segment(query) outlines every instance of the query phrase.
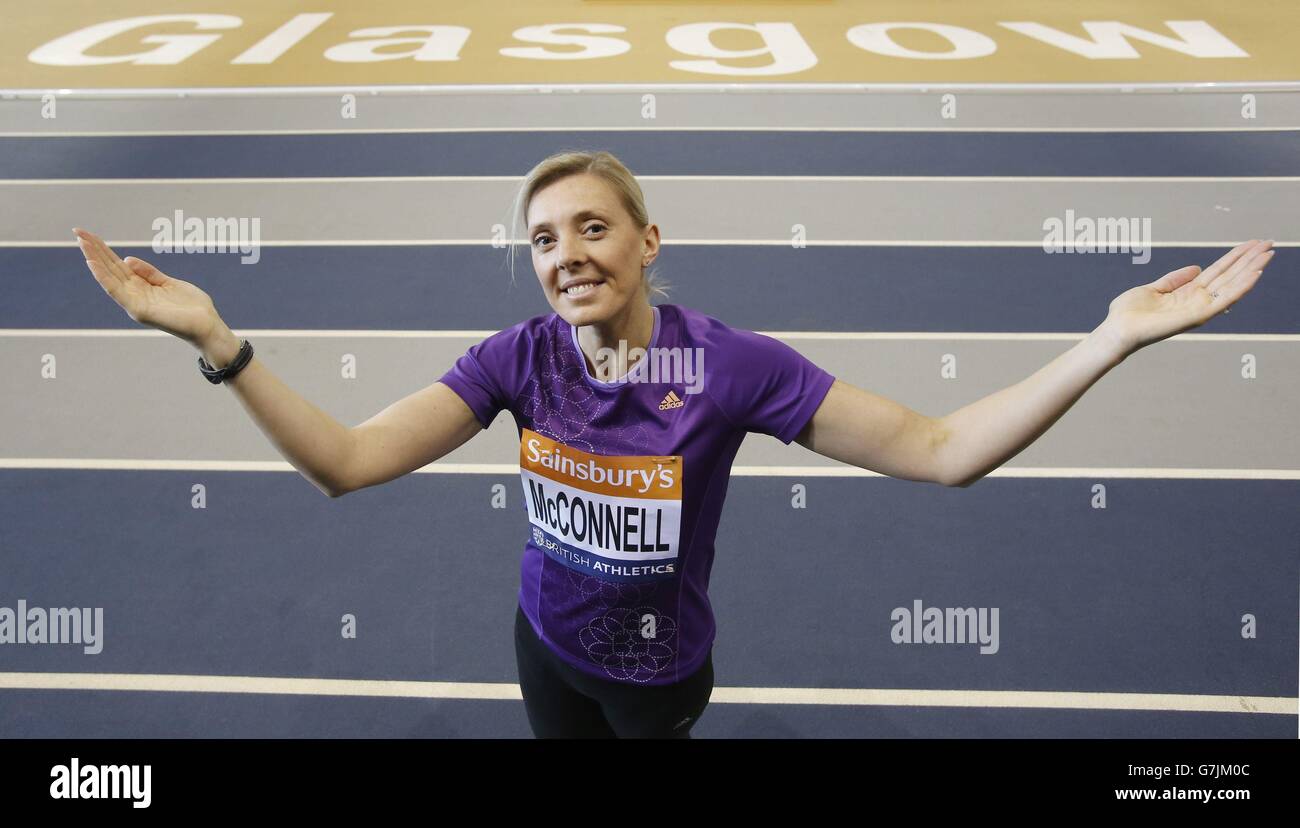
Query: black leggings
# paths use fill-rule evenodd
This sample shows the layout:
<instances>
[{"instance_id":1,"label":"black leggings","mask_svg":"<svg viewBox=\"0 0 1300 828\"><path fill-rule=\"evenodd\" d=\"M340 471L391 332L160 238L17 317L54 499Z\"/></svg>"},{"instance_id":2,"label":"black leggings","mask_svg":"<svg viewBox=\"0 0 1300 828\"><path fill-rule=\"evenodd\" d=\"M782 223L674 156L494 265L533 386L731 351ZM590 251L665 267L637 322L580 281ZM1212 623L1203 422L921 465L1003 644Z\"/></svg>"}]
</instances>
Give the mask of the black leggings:
<instances>
[{"instance_id":1,"label":"black leggings","mask_svg":"<svg viewBox=\"0 0 1300 828\"><path fill-rule=\"evenodd\" d=\"M631 685L590 676L563 662L539 639L521 609L517 609L515 623L515 647L519 678L529 723L536 738L690 738L689 733L709 702L714 680L711 651L702 667L683 680L668 685Z\"/></svg>"}]
</instances>

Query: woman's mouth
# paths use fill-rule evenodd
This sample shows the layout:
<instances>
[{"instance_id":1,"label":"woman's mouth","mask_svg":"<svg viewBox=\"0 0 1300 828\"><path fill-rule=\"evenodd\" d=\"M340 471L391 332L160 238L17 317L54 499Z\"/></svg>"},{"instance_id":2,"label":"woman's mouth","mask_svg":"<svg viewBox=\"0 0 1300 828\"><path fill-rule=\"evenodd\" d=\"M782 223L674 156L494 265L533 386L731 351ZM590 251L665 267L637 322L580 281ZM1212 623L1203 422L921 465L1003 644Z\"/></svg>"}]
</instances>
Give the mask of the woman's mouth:
<instances>
[{"instance_id":1,"label":"woman's mouth","mask_svg":"<svg viewBox=\"0 0 1300 828\"><path fill-rule=\"evenodd\" d=\"M596 292L596 289L604 282L588 281L581 281L570 285L561 291L562 294L571 299L578 299L590 296Z\"/></svg>"}]
</instances>

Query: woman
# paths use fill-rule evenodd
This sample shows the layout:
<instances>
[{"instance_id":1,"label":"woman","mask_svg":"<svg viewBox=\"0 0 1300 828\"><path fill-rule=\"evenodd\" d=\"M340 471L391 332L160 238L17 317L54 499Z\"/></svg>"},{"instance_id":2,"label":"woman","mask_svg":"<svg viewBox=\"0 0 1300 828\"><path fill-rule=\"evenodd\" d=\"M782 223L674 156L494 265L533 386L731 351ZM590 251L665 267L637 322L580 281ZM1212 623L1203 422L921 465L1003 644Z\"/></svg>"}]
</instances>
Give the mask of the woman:
<instances>
[{"instance_id":1,"label":"woman","mask_svg":"<svg viewBox=\"0 0 1300 828\"><path fill-rule=\"evenodd\" d=\"M200 367L212 382L226 382L270 441L307 479L331 497L392 480L442 457L488 426L501 409L511 410L521 435L520 466L531 536L524 553L515 632L517 664L527 715L536 736L688 737L712 693L714 622L707 595L715 535L733 460L746 432L763 432L845 463L904 479L966 487L1031 444L1102 375L1136 349L1201 324L1249 292L1272 255L1270 242L1242 243L1209 268L1185 267L1116 297L1104 322L1078 344L1024 381L943 417L934 419L835 379L784 344L682 307L648 302L656 286L646 270L660 252L659 227L649 222L641 190L631 173L611 154L572 152L549 156L527 175L515 204L515 224L526 228L534 269L554 313L529 319L473 345L438 382L395 403L357 427L346 428L283 385L224 324L206 293L133 257L121 261L97 236L76 230L93 277L133 320L175 334L201 351Z\"/></svg>"}]
</instances>

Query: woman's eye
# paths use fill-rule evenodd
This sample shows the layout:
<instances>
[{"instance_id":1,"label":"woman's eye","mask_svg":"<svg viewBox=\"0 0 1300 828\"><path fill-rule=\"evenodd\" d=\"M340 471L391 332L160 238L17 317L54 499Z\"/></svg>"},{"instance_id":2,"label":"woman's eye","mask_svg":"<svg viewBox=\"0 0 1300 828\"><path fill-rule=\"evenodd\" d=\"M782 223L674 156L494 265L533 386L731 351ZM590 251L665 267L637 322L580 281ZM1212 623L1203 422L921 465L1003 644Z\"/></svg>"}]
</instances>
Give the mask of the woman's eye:
<instances>
[{"instance_id":1,"label":"woman's eye","mask_svg":"<svg viewBox=\"0 0 1300 828\"><path fill-rule=\"evenodd\" d=\"M540 235L533 240L533 246L545 245L551 238L550 236ZM585 228L584 232L596 231L599 232L607 229L606 225L598 224L594 224Z\"/></svg>"}]
</instances>

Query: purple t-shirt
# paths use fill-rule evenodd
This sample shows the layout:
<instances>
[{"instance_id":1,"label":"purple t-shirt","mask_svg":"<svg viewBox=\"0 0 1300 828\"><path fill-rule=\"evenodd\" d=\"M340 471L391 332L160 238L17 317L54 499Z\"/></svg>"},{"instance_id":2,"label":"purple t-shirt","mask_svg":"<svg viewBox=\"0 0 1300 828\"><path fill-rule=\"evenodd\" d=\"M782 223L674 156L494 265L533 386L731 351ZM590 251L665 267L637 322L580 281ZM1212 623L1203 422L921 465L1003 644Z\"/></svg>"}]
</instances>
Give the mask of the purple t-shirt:
<instances>
[{"instance_id":1,"label":"purple t-shirt","mask_svg":"<svg viewBox=\"0 0 1300 828\"><path fill-rule=\"evenodd\" d=\"M680 681L702 666L714 638L715 624L707 594L716 534L733 460L747 432L770 434L788 444L801 432L823 400L835 379L784 343L676 305L656 305L649 352L622 381L604 382L591 377L577 341L577 331L556 314L534 317L491 336L469 349L441 379L468 404L485 429L503 408L513 414L521 436L520 465L530 536L523 553L519 604L537 634L562 660L590 675L626 683L658 685Z\"/></svg>"}]
</instances>

